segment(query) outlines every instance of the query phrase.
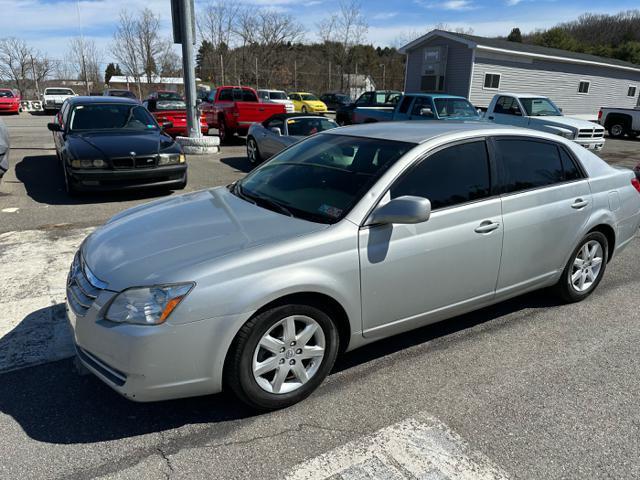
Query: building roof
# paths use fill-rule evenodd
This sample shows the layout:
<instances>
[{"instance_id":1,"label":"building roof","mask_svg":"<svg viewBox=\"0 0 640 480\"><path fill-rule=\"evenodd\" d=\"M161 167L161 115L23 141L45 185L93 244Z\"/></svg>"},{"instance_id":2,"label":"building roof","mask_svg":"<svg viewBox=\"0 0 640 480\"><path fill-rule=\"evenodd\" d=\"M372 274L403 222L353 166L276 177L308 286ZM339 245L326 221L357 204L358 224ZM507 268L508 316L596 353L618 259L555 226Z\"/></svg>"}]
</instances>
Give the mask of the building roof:
<instances>
[{"instance_id":1,"label":"building roof","mask_svg":"<svg viewBox=\"0 0 640 480\"><path fill-rule=\"evenodd\" d=\"M405 53L417 47L434 36L439 36L466 44L471 48L478 48L484 50L525 56L574 63L597 65L640 72L640 65L616 59L559 49L511 41L501 38L489 38L441 30L434 30L402 47L399 52Z\"/></svg>"}]
</instances>

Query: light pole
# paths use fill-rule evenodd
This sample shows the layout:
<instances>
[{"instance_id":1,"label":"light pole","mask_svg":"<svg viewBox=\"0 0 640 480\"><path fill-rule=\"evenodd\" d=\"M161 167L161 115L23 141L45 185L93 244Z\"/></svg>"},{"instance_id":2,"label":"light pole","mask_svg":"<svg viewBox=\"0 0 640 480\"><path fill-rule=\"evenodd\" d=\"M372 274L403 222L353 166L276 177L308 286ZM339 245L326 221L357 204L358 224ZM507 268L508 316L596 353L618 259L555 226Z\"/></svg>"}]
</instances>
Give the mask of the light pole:
<instances>
[{"instance_id":1,"label":"light pole","mask_svg":"<svg viewBox=\"0 0 640 480\"><path fill-rule=\"evenodd\" d=\"M193 138L198 138L202 137L198 112L197 113L195 75L193 49L194 38L193 35L193 3L189 1L180 1L181 13L182 51L183 59L183 73L185 92L185 97L187 108L187 136Z\"/></svg>"},{"instance_id":2,"label":"light pole","mask_svg":"<svg viewBox=\"0 0 640 480\"><path fill-rule=\"evenodd\" d=\"M378 66L382 67L382 87L383 91L385 89L386 77L386 66L385 64L381 64Z\"/></svg>"}]
</instances>

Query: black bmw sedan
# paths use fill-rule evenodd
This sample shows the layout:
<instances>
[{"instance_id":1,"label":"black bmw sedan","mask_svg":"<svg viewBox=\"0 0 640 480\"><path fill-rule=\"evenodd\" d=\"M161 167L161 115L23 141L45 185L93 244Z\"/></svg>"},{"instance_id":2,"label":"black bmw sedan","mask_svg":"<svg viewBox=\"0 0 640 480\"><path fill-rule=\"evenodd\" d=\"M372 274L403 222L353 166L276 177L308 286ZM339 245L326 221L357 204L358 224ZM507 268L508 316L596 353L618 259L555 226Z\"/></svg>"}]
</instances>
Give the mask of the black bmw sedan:
<instances>
[{"instance_id":1,"label":"black bmw sedan","mask_svg":"<svg viewBox=\"0 0 640 480\"><path fill-rule=\"evenodd\" d=\"M186 159L179 144L162 130L172 125L160 126L149 112L137 101L119 97L74 97L65 101L53 122L48 124L48 129L52 131L57 155L63 166L66 191L71 194L79 191L102 190L115 190L146 187L163 187L176 190L185 188L187 181L187 168Z\"/></svg>"}]
</instances>

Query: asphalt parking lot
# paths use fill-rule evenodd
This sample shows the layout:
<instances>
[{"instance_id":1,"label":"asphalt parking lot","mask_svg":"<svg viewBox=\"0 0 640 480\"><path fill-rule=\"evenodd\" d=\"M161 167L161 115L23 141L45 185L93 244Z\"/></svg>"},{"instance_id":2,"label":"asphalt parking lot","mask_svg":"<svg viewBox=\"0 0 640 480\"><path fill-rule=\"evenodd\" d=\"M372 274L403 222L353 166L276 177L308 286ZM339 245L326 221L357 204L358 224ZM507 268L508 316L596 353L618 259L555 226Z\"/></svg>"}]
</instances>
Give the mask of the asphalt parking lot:
<instances>
[{"instance_id":1,"label":"asphalt parking lot","mask_svg":"<svg viewBox=\"0 0 640 480\"><path fill-rule=\"evenodd\" d=\"M64 318L64 279L72 254L89 231L125 208L170 194L157 191L67 197L46 124L49 117L26 115L3 117L12 137L11 168L0 185L0 379L0 478L5 479L135 479L279 479L283 478L349 480L372 478L471 479L635 479L640 477L640 330L638 257L640 250L638 238L610 264L597 292L581 304L561 305L546 290L383 341L345 355L319 390L307 400L287 410L261 415L252 414L227 394L151 404L136 404L122 398L91 376L79 376L70 357L72 351ZM189 191L230 183L250 170L241 139L217 155L189 158ZM613 164L630 167L640 162L640 140L608 140L601 156Z\"/></svg>"}]
</instances>

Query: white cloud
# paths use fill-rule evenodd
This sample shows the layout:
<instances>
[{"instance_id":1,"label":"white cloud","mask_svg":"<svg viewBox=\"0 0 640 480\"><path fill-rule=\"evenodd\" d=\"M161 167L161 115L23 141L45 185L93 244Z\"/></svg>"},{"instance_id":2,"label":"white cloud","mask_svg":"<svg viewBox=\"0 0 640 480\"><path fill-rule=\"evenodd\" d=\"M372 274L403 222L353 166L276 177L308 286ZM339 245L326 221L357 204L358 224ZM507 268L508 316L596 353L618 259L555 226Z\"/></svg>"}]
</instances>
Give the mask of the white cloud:
<instances>
[{"instance_id":1,"label":"white cloud","mask_svg":"<svg viewBox=\"0 0 640 480\"><path fill-rule=\"evenodd\" d=\"M521 0L506 0L505 3L508 6L514 6L519 4L523 1Z\"/></svg>"},{"instance_id":2,"label":"white cloud","mask_svg":"<svg viewBox=\"0 0 640 480\"><path fill-rule=\"evenodd\" d=\"M439 4L440 8L447 10L468 10L478 8L469 0L448 0Z\"/></svg>"},{"instance_id":3,"label":"white cloud","mask_svg":"<svg viewBox=\"0 0 640 480\"><path fill-rule=\"evenodd\" d=\"M387 20L397 16L399 12L380 12L375 14L370 17L371 20Z\"/></svg>"}]
</instances>

